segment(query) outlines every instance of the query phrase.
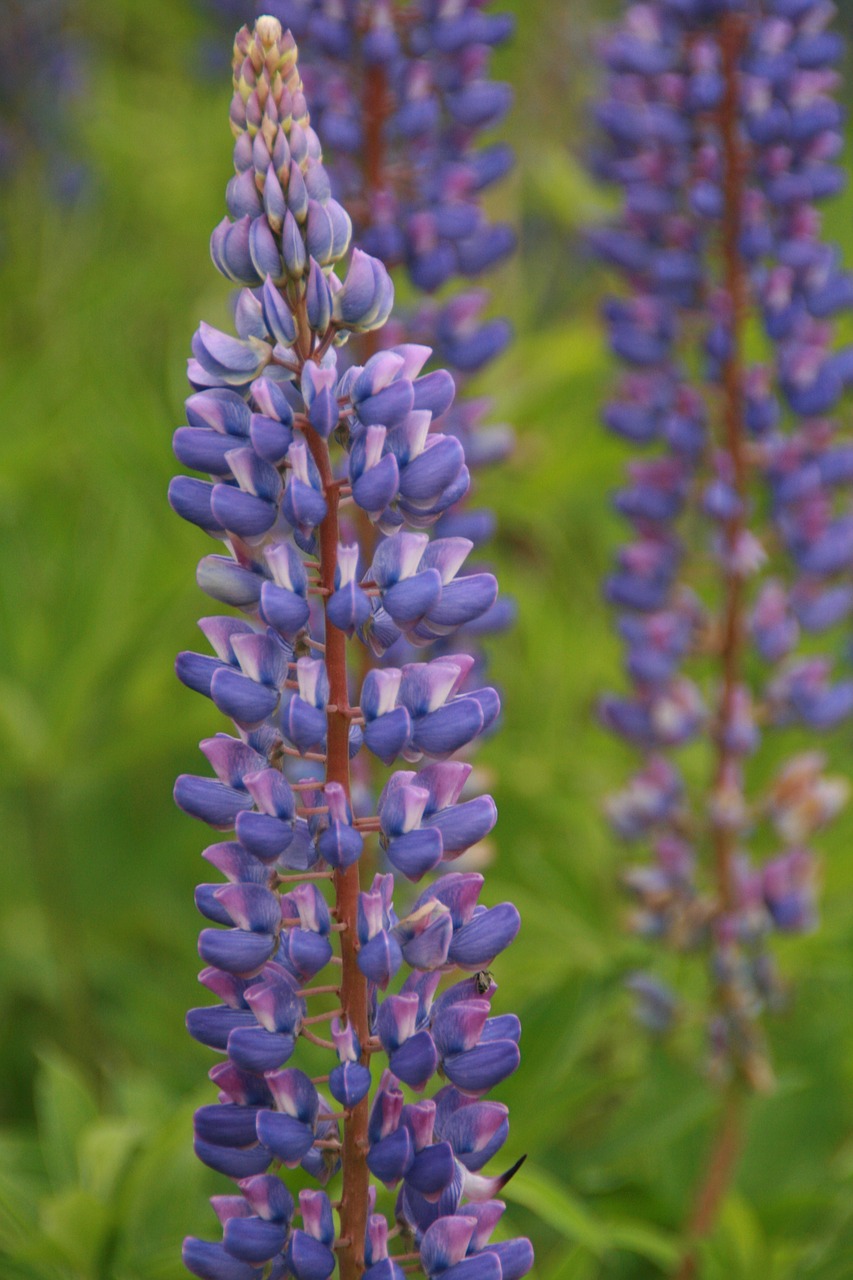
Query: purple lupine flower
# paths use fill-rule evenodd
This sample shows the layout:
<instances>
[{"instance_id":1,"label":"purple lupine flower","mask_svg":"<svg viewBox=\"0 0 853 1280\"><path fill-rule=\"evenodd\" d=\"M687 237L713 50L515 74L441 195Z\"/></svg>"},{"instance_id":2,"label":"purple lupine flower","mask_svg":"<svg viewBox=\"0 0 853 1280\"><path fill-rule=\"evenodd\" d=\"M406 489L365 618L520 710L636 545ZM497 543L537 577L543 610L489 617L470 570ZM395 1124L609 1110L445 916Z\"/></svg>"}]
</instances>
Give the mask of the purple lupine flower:
<instances>
[{"instance_id":1,"label":"purple lupine flower","mask_svg":"<svg viewBox=\"0 0 853 1280\"><path fill-rule=\"evenodd\" d=\"M596 112L601 140L594 162L599 175L625 192L617 224L592 232L593 249L626 281L626 291L603 306L611 347L627 369L603 419L610 430L644 452L613 501L635 536L619 553L604 592L618 613L631 692L602 699L603 721L642 752L642 767L608 809L619 835L651 844L652 860L631 867L626 876L636 931L682 950L702 948L709 954L717 1007L711 1030L716 1063L760 1086L769 1076L755 1015L779 997L767 939L774 931L801 932L815 923L813 834L834 816L847 796L844 782L824 776L822 755L811 752L789 761L764 792L747 791L744 765L776 725L829 730L853 714L853 681L836 676L824 640L799 655L800 635L820 637L849 620L853 606L849 572L853 541L849 491L853 459L832 418L853 375L853 350L836 342L834 318L853 305L853 279L822 236L816 203L840 189L840 109L835 99L840 39L827 29L833 10L819 0L770 0L758 10L741 0L627 2L624 17L602 42L608 89ZM707 786L688 786L669 752L702 736L710 740L714 764ZM646 974L631 979L641 1018L658 1030L672 1022L672 997ZM764 333L764 360L756 362L744 331L751 316ZM770 831L772 853L761 861L749 846L760 822ZM699 853L703 847L713 851L713 869Z\"/></svg>"},{"instance_id":2,"label":"purple lupine flower","mask_svg":"<svg viewBox=\"0 0 853 1280\"><path fill-rule=\"evenodd\" d=\"M179 807L226 835L203 853L225 882L199 885L201 981L220 1001L188 1013L189 1034L225 1056L210 1072L219 1096L194 1116L195 1151L203 1163L235 1180L240 1194L213 1197L223 1243L187 1239L183 1261L201 1280L293 1276L300 1280L370 1276L400 1280L386 1218L376 1211L370 1176L395 1191L405 1258L440 1270L444 1236L465 1235L466 1270L521 1279L533 1264L528 1240L489 1242L504 1205L494 1198L519 1164L495 1176L483 1171L509 1135L506 1108L484 1096L519 1066L520 1024L492 1006L497 989L489 971L518 933L520 918L512 903L481 903L482 875L446 868L493 828L497 812L490 796L463 797L471 766L453 757L492 725L501 707L497 693L472 679L476 660L465 652L368 670L398 632L421 646L481 618L494 604L497 585L489 573L460 574L472 541L428 533L469 484L464 451L456 436L430 429L447 402L447 378L421 372L431 352L408 343L379 350L363 364L338 365L338 352L351 337L380 329L391 311L394 290L382 262L355 248L348 259L350 220L331 192L297 67L295 41L267 15L236 35L231 123L236 139L228 216L211 236L211 257L225 278L242 286L235 304L236 336L201 324L193 340L186 425L175 434L176 455L209 479L178 477L169 489L174 509L224 546L201 560L197 582L213 599L239 612L201 620L213 654L180 654L177 675L234 722L234 734L220 733L200 744L215 775L183 775L174 788ZM352 772L363 751L390 765L400 758L423 767L390 774L374 817L353 806ZM377 835L394 871L359 882L365 843ZM272 1166L307 1172L322 1188L300 1190L297 1204ZM326 1072L310 1076L317 1049L327 1053ZM337 1219L326 1188L340 1174ZM365 523L375 530L366 555L357 529ZM446 1084L433 1097L423 1096L439 1070ZM396 877L427 886L413 899ZM348 642L360 647L361 665L348 663ZM406 1103L401 1081L420 1098Z\"/></svg>"},{"instance_id":3,"label":"purple lupine flower","mask_svg":"<svg viewBox=\"0 0 853 1280\"><path fill-rule=\"evenodd\" d=\"M316 128L324 140L327 171L332 191L353 217L353 241L393 271L405 273L418 294L432 295L384 327L352 340L340 359L364 366L379 346L413 345L432 351L446 369L434 369L418 383L416 408L430 411L440 430L463 445L467 468L474 469L503 461L513 446L511 428L486 422L491 406L487 397L466 394L466 383L504 350L512 334L506 319L486 316L490 293L476 282L514 249L514 235L508 224L491 222L483 209L482 194L510 170L513 155L505 143L480 139L504 118L512 100L510 87L489 78L491 52L508 38L513 26L511 15L485 12L482 0L420 0L408 5L318 0L196 0L198 7L222 26L267 8L293 33L301 48L301 71ZM447 492L441 509L428 511L419 524L408 510L408 524L423 528L440 515L439 534L467 538L478 552L495 529L492 513L471 506L467 485L460 480L456 490ZM370 638L375 652L394 647L389 660L401 662L415 648L431 645L435 653L448 650L441 624L407 628L383 617ZM475 615L453 625L454 645L476 652L481 669L486 666L477 641L482 634L505 629L513 621L513 602L500 598ZM363 408L362 420L387 425L392 402L408 413L400 397L408 383L380 365L382 400ZM395 479L388 459L378 470L373 460L354 477L365 500L379 503ZM360 388L353 401L373 397ZM365 442L372 460L374 442Z\"/></svg>"}]
</instances>

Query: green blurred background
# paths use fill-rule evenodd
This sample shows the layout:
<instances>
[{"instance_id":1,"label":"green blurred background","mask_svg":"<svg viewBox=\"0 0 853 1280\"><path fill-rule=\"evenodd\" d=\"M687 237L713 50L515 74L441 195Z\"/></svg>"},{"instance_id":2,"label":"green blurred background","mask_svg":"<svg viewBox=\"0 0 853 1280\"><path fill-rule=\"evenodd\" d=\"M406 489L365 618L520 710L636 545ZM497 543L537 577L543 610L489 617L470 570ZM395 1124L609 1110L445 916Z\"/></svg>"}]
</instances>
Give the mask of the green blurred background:
<instances>
[{"instance_id":1,"label":"green blurred background","mask_svg":"<svg viewBox=\"0 0 853 1280\"><path fill-rule=\"evenodd\" d=\"M180 687L171 670L175 651L196 645L195 618L207 608L193 576L204 538L171 515L164 494L173 469L170 434L182 418L185 354L198 319L225 321L228 289L209 264L206 239L222 215L230 158L227 81L198 75L201 19L189 0L87 0L77 20L91 51L90 84L78 120L90 169L90 186L73 209L48 202L36 164L1 192L0 314L0 824L4 890L0 904L0 1278L8 1280L178 1280L180 1236L216 1233L205 1196L225 1184L191 1156L190 1113L210 1096L209 1054L184 1033L184 1009L196 1001L198 919L192 903L204 833L171 806L173 776L199 766L195 742L218 727L211 705ZM494 205L522 226L521 255L495 279L495 311L512 316L519 340L482 384L520 437L513 463L485 479L481 492L502 517L495 559L521 610L517 630L492 645L495 671L505 693L505 728L482 753L501 812L488 900L512 897L524 913L522 938L497 967L499 1011L518 1010L524 1025L522 1070L498 1092L513 1114L506 1162L527 1150L530 1160L508 1189L513 1227L534 1237L540 1280L623 1280L667 1274L718 1102L702 1074L690 1019L667 1046L651 1043L634 1023L623 978L650 957L625 931L617 878L625 856L600 819L601 798L624 779L630 757L594 725L595 693L618 682L618 653L597 585L621 532L606 503L624 454L597 426L597 406L613 379L595 318L600 281L580 249L579 229L608 207L582 170L594 27L613 8L588 0L515 0L519 33L496 67L517 89L507 133L518 148L519 168ZM825 841L824 917L819 933L777 948L796 993L771 1030L780 1087L750 1108L748 1150L702 1265L711 1280L853 1277L853 815L848 811ZM829 227L853 261L853 201L846 195L829 214ZM849 730L830 745L836 765L851 772L853 744ZM672 973L681 989L702 996L701 964Z\"/></svg>"}]
</instances>

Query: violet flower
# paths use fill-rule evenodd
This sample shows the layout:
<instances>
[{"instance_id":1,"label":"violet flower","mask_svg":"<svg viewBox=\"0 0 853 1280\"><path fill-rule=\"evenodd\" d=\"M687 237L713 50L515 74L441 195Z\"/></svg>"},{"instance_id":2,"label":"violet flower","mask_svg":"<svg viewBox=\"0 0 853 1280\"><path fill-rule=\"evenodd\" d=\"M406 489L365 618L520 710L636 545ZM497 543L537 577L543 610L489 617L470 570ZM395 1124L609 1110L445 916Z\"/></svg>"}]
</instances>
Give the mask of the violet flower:
<instances>
[{"instance_id":1,"label":"violet flower","mask_svg":"<svg viewBox=\"0 0 853 1280\"><path fill-rule=\"evenodd\" d=\"M355 336L343 358L362 364L382 346L411 342L430 346L456 383L457 396L441 418L441 430L460 439L471 471L503 461L514 445L510 427L487 422L492 403L487 396L468 394L468 383L505 350L512 333L505 318L489 316L490 292L475 282L513 250L515 238L509 225L488 220L482 205L482 194L509 171L513 156L506 143L480 140L502 120L511 102L511 86L489 78L491 51L508 38L513 26L511 15L486 12L480 0L419 0L413 4L272 0L267 7L300 42L302 74L315 125L323 138L331 190L352 216L354 242L395 272L405 273L417 294L428 296L394 317L383 331ZM444 515L438 533L470 539L478 550L490 540L496 526L492 512L471 506L471 493ZM514 603L502 597L479 619L468 623L453 643L476 654L481 672L486 673L478 637L507 627L512 622ZM260 0L196 0L223 24L239 9L246 18L260 7ZM396 645L394 659L410 656L406 644ZM435 637L435 653L449 650Z\"/></svg>"},{"instance_id":2,"label":"violet flower","mask_svg":"<svg viewBox=\"0 0 853 1280\"><path fill-rule=\"evenodd\" d=\"M849 491L853 457L832 416L853 377L853 348L837 346L833 318L853 304L853 279L821 236L816 203L840 189L841 110L834 98L841 41L827 27L833 8L819 0L770 0L759 9L740 0L653 0L632 4L601 46L609 82L596 114L603 138L595 168L625 192L617 224L592 233L596 249L624 278L628 289L604 304L610 344L627 368L616 396L604 412L607 428L644 452L613 501L634 532L606 583L606 595L618 611L631 692L603 699L603 721L642 752L642 768L609 807L619 834L651 845L652 863L635 866L627 875L637 931L680 949L707 953L715 1003L711 1034L716 1069L762 1087L772 1078L757 1021L762 1009L779 1001L780 986L768 947L772 935L809 929L815 924L815 834L846 800L846 783L824 776L821 754L810 751L789 761L764 791L747 782L747 761L763 749L763 734L788 725L830 730L853 713L853 680L834 677L828 642L819 639L798 655L801 632L819 638L853 613L849 568L853 537ZM688 787L671 753L703 738L710 746L707 781ZM643 1018L659 1028L672 1022L674 1007L655 986L635 978Z\"/></svg>"},{"instance_id":3,"label":"violet flower","mask_svg":"<svg viewBox=\"0 0 853 1280\"><path fill-rule=\"evenodd\" d=\"M216 776L181 776L174 791L183 810L227 835L203 854L225 880L199 886L201 981L219 999L188 1014L190 1034L224 1056L210 1072L220 1098L195 1114L195 1149L202 1161L236 1181L239 1193L212 1199L223 1228L223 1242L185 1241L184 1264L204 1280L242 1280L260 1276L323 1280L338 1266L344 1279L401 1280L405 1263L482 1280L520 1280L533 1263L528 1240L489 1243L504 1206L495 1197L517 1166L497 1176L482 1171L508 1136L506 1108L483 1097L519 1065L519 1020L490 1010L497 988L488 969L519 931L515 906L480 904L482 876L447 867L492 828L497 814L490 797L462 798L471 766L452 757L494 723L500 707L495 690L471 686L472 658L464 654L372 670L357 679L347 641L381 653L398 633L422 645L483 615L495 598L496 584L489 574L458 575L471 543L425 534L469 485L459 440L429 428L453 395L448 376L420 373L431 352L412 343L390 348L340 372L337 352L351 336L378 331L390 315L394 291L383 263L356 248L340 277L335 269L349 251L351 220L332 194L297 68L295 42L274 17L264 16L236 36L231 121L236 138L228 217L212 233L212 259L226 278L239 285L235 337L202 324L194 338L186 425L174 436L178 459L210 479L178 477L169 489L172 507L225 546L199 563L198 582L213 599L240 612L201 620L214 655L181 654L177 674L234 721L236 735L218 734L200 744ZM354 811L350 768L364 750L386 763L428 764L389 775L375 816ZM360 887L360 859L377 835L394 870ZM395 1234L377 1208L370 1177L397 1191ZM292 1195L272 1168L305 1170L322 1188ZM354 531L357 512L380 532L367 556ZM420 1096L438 1070L447 1082L434 1096L408 1102L402 1086ZM412 901L394 874L416 883L437 871ZM335 1209L324 1188L342 1174ZM307 1069L325 1050L326 1070L312 1077Z\"/></svg>"}]
</instances>

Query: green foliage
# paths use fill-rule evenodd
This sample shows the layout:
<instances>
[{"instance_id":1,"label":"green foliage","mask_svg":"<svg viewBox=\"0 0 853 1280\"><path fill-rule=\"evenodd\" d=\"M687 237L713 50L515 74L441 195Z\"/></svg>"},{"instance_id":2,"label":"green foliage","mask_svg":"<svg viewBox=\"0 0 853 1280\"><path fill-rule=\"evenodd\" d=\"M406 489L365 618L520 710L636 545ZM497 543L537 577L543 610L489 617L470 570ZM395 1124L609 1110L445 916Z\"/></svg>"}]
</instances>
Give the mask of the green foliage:
<instances>
[{"instance_id":1,"label":"green foliage","mask_svg":"<svg viewBox=\"0 0 853 1280\"><path fill-rule=\"evenodd\" d=\"M35 1082L36 1130L20 1136L4 1135L0 1148L0 1264L3 1276L23 1280L176 1280L180 1276L179 1241L188 1230L205 1228L204 1199L214 1180L195 1160L189 1140L192 1112L198 1100L171 1103L159 1087L143 1080L126 1079L102 1108L78 1068L65 1056L53 1051L42 1056Z\"/></svg>"},{"instance_id":2,"label":"green foliage","mask_svg":"<svg viewBox=\"0 0 853 1280\"><path fill-rule=\"evenodd\" d=\"M219 1183L191 1155L190 1112L213 1092L203 1081L210 1057L184 1034L184 1009L196 1000L194 885L204 833L171 808L173 775L197 767L196 740L217 728L211 707L175 683L173 654L194 643L204 599L192 583L200 536L170 514L164 495L173 466L168 439L181 414L183 363L197 318L225 319L227 290L208 264L206 237L221 215L230 154L226 88L193 75L199 22L190 0L86 0L79 19L95 44L91 98L84 119L95 187L76 211L45 205L34 175L3 191L0 336L0 796L4 892L0 906L0 1074L0 1275L7 1280L178 1280L180 1236L216 1227L204 1197ZM600 821L599 799L624 776L629 756L594 726L594 695L617 680L618 653L597 585L620 533L603 497L617 479L624 452L597 427L597 406L613 378L596 322L593 268L577 253L580 227L607 206L585 177L580 139L593 74L589 40L602 8L592 0L515 0L520 36L501 69L516 84L520 176L498 200L522 219L523 256L499 275L496 309L512 314L520 340L483 387L520 435L514 463L487 476L480 492L502 518L495 560L520 609L519 626L492 649L505 700L505 727L481 758L501 808L489 901L512 896L524 913L522 938L496 970L499 1011L517 1009L524 1025L522 1070L499 1092L513 1112L507 1164L528 1150L532 1158L508 1188L510 1228L534 1235L540 1280L639 1280L667 1273L714 1118L715 1101L694 1060L690 1025L667 1046L649 1044L633 1023L622 979L649 955L624 933L617 883L624 856ZM826 842L826 918L818 935L783 948L782 961L797 994L772 1031L781 1087L751 1107L746 1157L702 1266L707 1280L846 1280L853 1241L853 1024L853 818L848 814ZM849 198L832 213L833 230L853 257ZM704 975L687 965L677 983L701 997ZM850 738L831 745L837 768L852 769Z\"/></svg>"}]
</instances>

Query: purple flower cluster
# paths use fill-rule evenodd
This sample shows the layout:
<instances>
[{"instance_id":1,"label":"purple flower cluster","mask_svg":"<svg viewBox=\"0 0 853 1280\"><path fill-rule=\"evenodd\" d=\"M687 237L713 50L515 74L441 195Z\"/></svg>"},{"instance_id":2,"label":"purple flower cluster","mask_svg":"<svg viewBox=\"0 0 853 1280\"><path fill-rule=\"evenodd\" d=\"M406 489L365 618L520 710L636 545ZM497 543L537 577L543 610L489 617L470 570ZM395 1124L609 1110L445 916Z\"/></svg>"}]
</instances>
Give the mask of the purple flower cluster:
<instances>
[{"instance_id":1,"label":"purple flower cluster","mask_svg":"<svg viewBox=\"0 0 853 1280\"><path fill-rule=\"evenodd\" d=\"M7 0L0 25L0 176L5 182L10 174L37 156L45 166L52 190L59 199L71 200L79 191L85 172L70 147L69 116L82 87L84 60L81 42L71 32L69 0Z\"/></svg>"},{"instance_id":2,"label":"purple flower cluster","mask_svg":"<svg viewBox=\"0 0 853 1280\"><path fill-rule=\"evenodd\" d=\"M510 16L485 13L483 0L422 0L403 6L389 2L329 4L328 0L274 0L275 13L304 45L307 54L302 73L318 127L331 154L335 186L353 214L358 243L391 267L404 264L413 283L428 294L459 277L474 278L511 252L515 239L508 225L489 223L481 207L481 192L507 173L513 159L505 143L476 147L478 136L501 121L511 102L510 86L488 78L490 51L512 32Z\"/></svg>"},{"instance_id":3,"label":"purple flower cluster","mask_svg":"<svg viewBox=\"0 0 853 1280\"><path fill-rule=\"evenodd\" d=\"M717 1003L712 1040L722 1059L758 1084L766 1074L754 1017L779 992L766 942L770 934L810 928L814 921L814 833L834 816L846 797L846 784L824 776L821 756L811 751L788 761L763 793L748 794L744 773L768 728L793 725L830 730L853 713L853 679L835 680L826 639L797 652L801 635L820 637L853 613L848 568L853 547L850 489L853 454L838 438L832 415L853 378L853 349L836 343L833 319L853 304L853 280L822 236L816 203L840 189L841 111L834 98L841 40L827 28L833 9L821 0L768 0L759 11L741 0L651 0L632 4L602 45L609 83L596 113L603 141L595 161L600 176L625 191L619 222L592 233L596 250L629 286L604 305L611 348L627 368L604 422L612 432L644 451L613 501L634 532L607 581L605 594L618 611L631 692L602 700L604 723L643 752L642 768L609 807L614 827L625 839L650 841L654 860L628 873L639 931L680 948L708 948ZM708 784L689 788L669 752L703 737L711 746ZM661 1025L671 1019L675 1007L642 979L635 982L646 1020ZM713 875L706 876L699 855L703 844L713 852Z\"/></svg>"},{"instance_id":4,"label":"purple flower cluster","mask_svg":"<svg viewBox=\"0 0 853 1280\"><path fill-rule=\"evenodd\" d=\"M201 981L219 1000L189 1013L189 1033L224 1057L210 1072L220 1098L195 1114L195 1150L204 1163L235 1180L240 1193L214 1197L223 1242L185 1241L184 1264L202 1280L326 1280L338 1264L343 1280L404 1280L400 1262L419 1261L425 1272L476 1280L519 1280L533 1265L529 1241L489 1242L505 1206L494 1197L517 1166L498 1177L481 1172L509 1134L506 1107L483 1096L517 1069L520 1025L513 1015L491 1013L496 986L488 969L514 938L521 922L513 904L481 904L482 876L448 866L489 833L497 818L492 798L465 794L471 766L452 757L490 727L500 710L495 690L476 687L466 653L371 669L357 679L348 662L348 641L357 641L362 659L384 654L400 637L420 648L479 619L493 606L498 585L490 574L462 572L470 540L425 534L468 489L468 473L459 439L430 428L453 400L453 380L444 372L421 373L430 349L409 343L378 351L363 364L338 367L338 350L354 335L376 332L390 315L394 291L383 263L356 249L342 278L335 271L350 246L350 217L333 197L297 68L295 41L267 15L236 38L231 122L236 139L227 217L212 234L211 255L223 276L242 287L235 306L236 337L202 324L193 339L187 420L174 439L179 461L209 478L177 477L169 491L174 509L225 546L199 563L198 584L217 602L240 611L200 622L213 654L180 654L177 674L233 721L236 730L201 742L214 776L181 776L174 791L181 809L227 835L202 855L224 880L199 886ZM389 775L375 813L356 811L350 770L363 748L384 763L426 764ZM343 1175L335 1206L324 1189L300 1191L297 1204L274 1169L303 1169L322 1187ZM376 835L393 870L360 885L360 860ZM370 1175L397 1194L395 1230L378 1210ZM376 531L367 556L356 532L364 520ZM420 1097L438 1071L446 1083L433 1097ZM437 873L415 897L395 877L416 883ZM391 1252L398 1235L408 1253Z\"/></svg>"},{"instance_id":5,"label":"purple flower cluster","mask_svg":"<svg viewBox=\"0 0 853 1280\"><path fill-rule=\"evenodd\" d=\"M291 31L301 46L301 70L315 125L323 139L333 193L353 216L353 241L390 268L404 271L419 293L443 291L440 301L429 297L388 323L384 331L351 342L351 358L361 365L381 346L411 342L432 347L438 360L453 373L458 392L506 348L512 332L506 319L488 316L489 291L468 284L512 252L515 237L507 224L490 222L482 206L482 194L510 170L513 154L504 142L479 143L482 135L500 123L511 103L511 87L488 77L492 52L513 30L509 15L488 13L482 0L422 0L406 5L348 0L270 0L269 5L243 0L199 0L227 23L236 14L269 9ZM472 470L504 460L514 440L509 427L486 423L491 406L488 397L458 395L442 419L442 430L460 439ZM493 514L465 503L449 512L439 532L470 539L479 548L490 539L496 527ZM501 598L479 622L469 624L457 643L478 654L478 636L510 625L513 603ZM467 284L448 297L446 285Z\"/></svg>"}]
</instances>

